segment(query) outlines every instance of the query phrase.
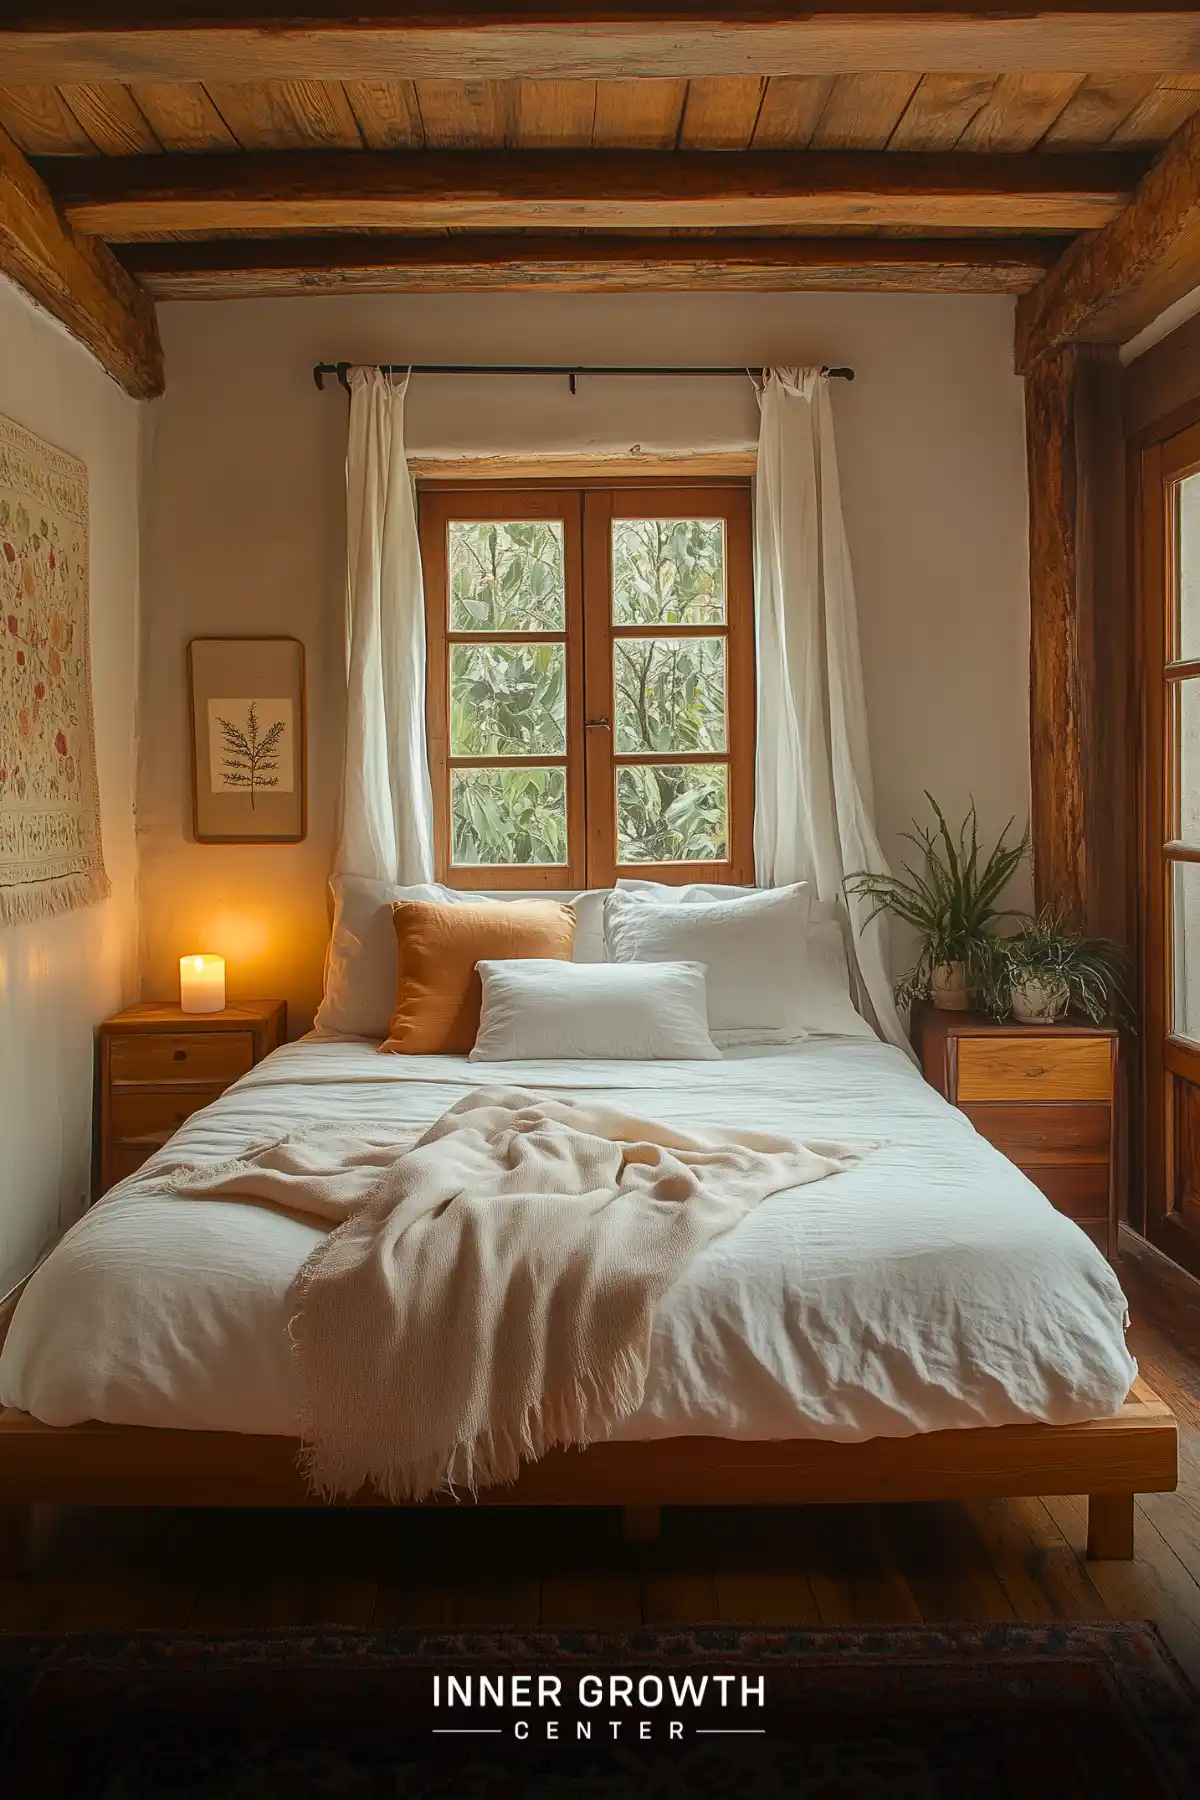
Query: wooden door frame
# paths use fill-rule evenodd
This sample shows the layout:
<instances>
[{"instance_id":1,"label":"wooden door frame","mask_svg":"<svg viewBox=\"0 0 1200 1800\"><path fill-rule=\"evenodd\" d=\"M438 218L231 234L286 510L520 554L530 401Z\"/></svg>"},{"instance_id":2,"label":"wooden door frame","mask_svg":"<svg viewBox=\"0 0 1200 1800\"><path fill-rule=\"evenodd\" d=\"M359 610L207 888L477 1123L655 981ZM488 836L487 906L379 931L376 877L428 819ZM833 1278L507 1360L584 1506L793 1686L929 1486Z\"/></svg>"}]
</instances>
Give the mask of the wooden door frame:
<instances>
[{"instance_id":1,"label":"wooden door frame","mask_svg":"<svg viewBox=\"0 0 1200 1800\"><path fill-rule=\"evenodd\" d=\"M1170 483L1190 468L1200 468L1200 417L1178 414L1157 430L1145 434L1134 449L1131 487L1135 526L1134 584L1137 619L1139 712L1137 797L1138 809L1141 1021L1140 1087L1146 1236L1183 1267L1200 1276L1200 1228L1180 1217L1175 1205L1177 1183L1175 1082L1181 1078L1200 1083L1200 1049L1172 1038L1168 1030L1171 969L1170 873L1175 863L1162 848L1168 840L1166 810L1174 753L1167 712L1165 678L1172 606Z\"/></svg>"}]
</instances>

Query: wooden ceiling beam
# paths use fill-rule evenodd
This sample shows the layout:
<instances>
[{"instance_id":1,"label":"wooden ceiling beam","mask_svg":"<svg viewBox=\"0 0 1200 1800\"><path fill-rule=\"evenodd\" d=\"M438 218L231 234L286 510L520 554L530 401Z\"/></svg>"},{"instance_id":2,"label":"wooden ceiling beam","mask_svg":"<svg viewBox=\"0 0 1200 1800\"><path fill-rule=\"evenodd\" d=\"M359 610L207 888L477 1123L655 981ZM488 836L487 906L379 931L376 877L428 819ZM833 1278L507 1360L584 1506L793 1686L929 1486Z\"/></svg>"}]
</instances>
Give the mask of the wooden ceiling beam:
<instances>
[{"instance_id":1,"label":"wooden ceiling beam","mask_svg":"<svg viewBox=\"0 0 1200 1800\"><path fill-rule=\"evenodd\" d=\"M1200 114L1180 128L1157 163L1144 177L1130 205L1102 230L1071 245L1050 273L1019 303L1016 326L1016 362L1019 373L1028 373L1041 359L1071 341L1118 345L1128 341L1163 311L1200 285Z\"/></svg>"},{"instance_id":2,"label":"wooden ceiling beam","mask_svg":"<svg viewBox=\"0 0 1200 1800\"><path fill-rule=\"evenodd\" d=\"M550 228L610 230L832 228L1066 233L1099 228L1126 205L1145 163L1125 156L1016 156L854 152L640 152L636 151L334 152L61 159L40 164L64 213L76 227L117 242L179 231L216 237L229 232Z\"/></svg>"},{"instance_id":3,"label":"wooden ceiling beam","mask_svg":"<svg viewBox=\"0 0 1200 1800\"><path fill-rule=\"evenodd\" d=\"M363 236L155 243L125 246L121 258L148 291L159 299L212 299L311 294L473 291L682 291L690 289L760 291L889 291L1022 293L1034 284L1061 251L1054 239L781 239L565 237L454 234L429 239Z\"/></svg>"},{"instance_id":4,"label":"wooden ceiling beam","mask_svg":"<svg viewBox=\"0 0 1200 1800\"><path fill-rule=\"evenodd\" d=\"M934 0L833 0L796 9L772 3L738 7L725 0L626 0L608 4L456 0L446 8L362 5L349 21L321 0L292 0L285 6L218 0L120 0L94 6L70 0L39 4L17 2L0 27L0 65L12 84L284 80L593 78L823 74L919 70L956 73L1044 71L1116 73L1200 70L1200 23L1192 0L1162 0L1143 9L1108 0L1059 0L1023 11Z\"/></svg>"},{"instance_id":5,"label":"wooden ceiling beam","mask_svg":"<svg viewBox=\"0 0 1200 1800\"><path fill-rule=\"evenodd\" d=\"M43 182L8 135L0 129L0 272L10 277L84 345L130 395L149 399L163 392L163 361L153 302L104 244L73 230L60 216Z\"/></svg>"}]
</instances>

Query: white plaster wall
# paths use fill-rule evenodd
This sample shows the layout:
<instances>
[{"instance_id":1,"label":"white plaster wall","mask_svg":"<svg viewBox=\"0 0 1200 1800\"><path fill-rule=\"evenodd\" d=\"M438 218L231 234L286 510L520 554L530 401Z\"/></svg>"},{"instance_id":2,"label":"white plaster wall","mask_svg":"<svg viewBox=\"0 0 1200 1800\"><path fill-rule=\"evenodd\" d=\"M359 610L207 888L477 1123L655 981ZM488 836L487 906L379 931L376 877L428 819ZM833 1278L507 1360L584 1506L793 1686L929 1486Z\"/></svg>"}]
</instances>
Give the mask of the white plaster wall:
<instances>
[{"instance_id":1,"label":"white plaster wall","mask_svg":"<svg viewBox=\"0 0 1200 1800\"><path fill-rule=\"evenodd\" d=\"M138 405L123 394L85 350L8 282L0 279L0 413L87 462L90 494L90 628L97 755L104 855L113 893L105 903L25 925L0 928L0 1294L28 1271L39 1252L79 1213L90 1187L92 1146L93 1028L99 1020L137 996L136 844L134 827L138 620Z\"/></svg>"},{"instance_id":2,"label":"white plaster wall","mask_svg":"<svg viewBox=\"0 0 1200 1800\"><path fill-rule=\"evenodd\" d=\"M139 791L142 981L147 998L173 995L181 951L206 948L227 954L231 993L286 995L294 1033L307 1027L319 994L326 929L325 879L333 844L343 702L343 475L347 402L339 391L317 394L309 372L315 360L692 364L851 363L858 379L834 388L845 510L857 583L879 819L889 855L928 786L954 816L973 793L986 831L1028 816L1028 587L1022 387L1012 372L1012 303L1004 298L842 295L521 295L327 297L161 306L168 391L153 407L144 542L143 751ZM307 647L310 745L309 839L296 847L209 847L192 842L184 651L194 634L294 633ZM563 381L414 379L409 402L409 451L748 445L756 438L756 405L748 382L590 381L572 400Z\"/></svg>"}]
</instances>

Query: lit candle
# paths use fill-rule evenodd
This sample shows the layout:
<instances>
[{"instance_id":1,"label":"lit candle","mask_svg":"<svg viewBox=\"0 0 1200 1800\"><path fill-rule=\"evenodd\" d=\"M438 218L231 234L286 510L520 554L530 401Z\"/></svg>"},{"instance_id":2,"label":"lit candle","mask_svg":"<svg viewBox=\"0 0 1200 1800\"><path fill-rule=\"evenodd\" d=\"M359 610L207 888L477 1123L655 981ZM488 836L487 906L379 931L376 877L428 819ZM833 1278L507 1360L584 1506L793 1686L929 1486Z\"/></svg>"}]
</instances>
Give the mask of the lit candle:
<instances>
[{"instance_id":1,"label":"lit candle","mask_svg":"<svg viewBox=\"0 0 1200 1800\"><path fill-rule=\"evenodd\" d=\"M180 957L180 1009L189 1013L209 1013L222 1011L225 1006L225 963L222 956L208 954L197 954Z\"/></svg>"}]
</instances>

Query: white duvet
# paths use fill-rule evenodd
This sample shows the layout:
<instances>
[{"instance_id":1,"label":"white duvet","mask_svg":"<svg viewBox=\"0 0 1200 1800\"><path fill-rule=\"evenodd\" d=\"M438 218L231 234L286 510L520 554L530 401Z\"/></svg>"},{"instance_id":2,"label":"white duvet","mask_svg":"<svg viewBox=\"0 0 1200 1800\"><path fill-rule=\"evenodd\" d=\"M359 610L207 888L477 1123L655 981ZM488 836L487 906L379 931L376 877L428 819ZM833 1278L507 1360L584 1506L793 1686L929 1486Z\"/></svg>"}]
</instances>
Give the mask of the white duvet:
<instances>
[{"instance_id":1,"label":"white duvet","mask_svg":"<svg viewBox=\"0 0 1200 1800\"><path fill-rule=\"evenodd\" d=\"M807 1436L847 1441L1026 1420L1071 1422L1116 1412L1137 1370L1124 1344L1125 1302L1113 1272L1086 1236L930 1088L899 1051L872 1041L812 1038L783 1049L731 1051L721 1062L526 1062L510 1066L521 1087L602 1098L669 1123L759 1128L819 1140L876 1145L854 1169L773 1197L699 1256L657 1307L645 1404L616 1434L622 1438L710 1435L749 1439ZM295 1435L300 1389L288 1335L289 1287L321 1227L265 1206L156 1194L156 1177L182 1164L231 1158L317 1119L427 1125L471 1087L497 1082L498 1064L473 1065L463 1058L382 1056L365 1041L304 1041L278 1051L187 1124L154 1160L84 1217L29 1281L0 1356L0 1401L58 1426L87 1421Z\"/></svg>"}]
</instances>

